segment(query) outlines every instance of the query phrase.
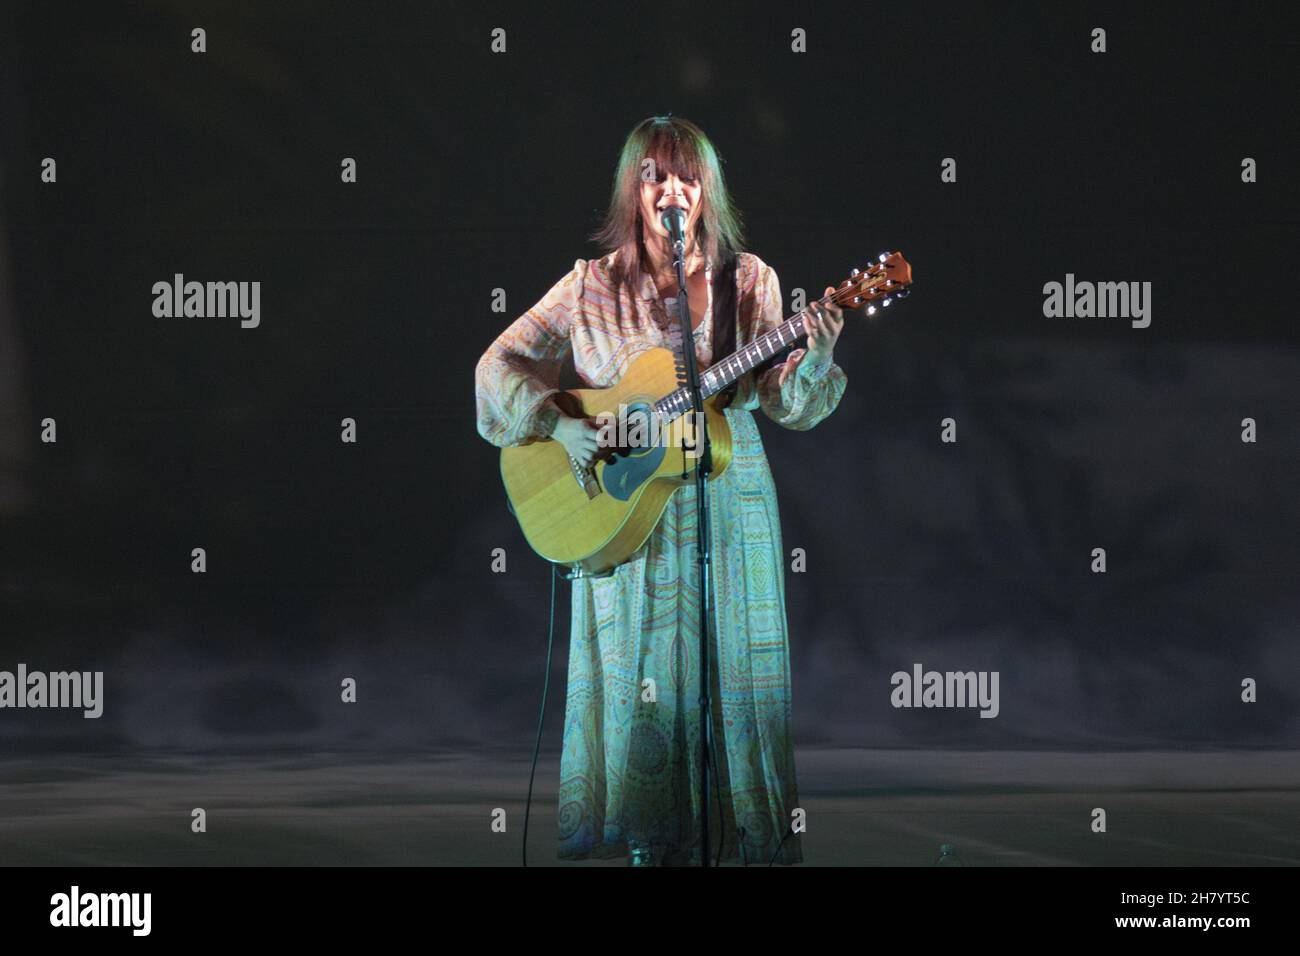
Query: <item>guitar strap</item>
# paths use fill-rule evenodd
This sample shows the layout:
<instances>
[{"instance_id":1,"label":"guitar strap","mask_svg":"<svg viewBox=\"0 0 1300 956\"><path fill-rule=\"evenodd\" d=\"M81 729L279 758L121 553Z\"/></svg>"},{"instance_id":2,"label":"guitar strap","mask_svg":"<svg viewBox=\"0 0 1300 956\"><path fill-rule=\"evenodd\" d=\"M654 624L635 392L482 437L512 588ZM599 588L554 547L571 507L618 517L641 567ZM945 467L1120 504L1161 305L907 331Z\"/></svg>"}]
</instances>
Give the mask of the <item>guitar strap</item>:
<instances>
[{"instance_id":1,"label":"guitar strap","mask_svg":"<svg viewBox=\"0 0 1300 956\"><path fill-rule=\"evenodd\" d=\"M735 352L737 348L737 328L739 316L739 305L736 287L737 256L733 253L724 252L721 266L714 275L713 298L713 313L714 329L712 357L715 363ZM753 369L752 373L756 378L778 361L784 361L788 350L782 350L767 359ZM724 397L719 403L724 407L733 400L738 386L734 381L719 393Z\"/></svg>"},{"instance_id":2,"label":"guitar strap","mask_svg":"<svg viewBox=\"0 0 1300 956\"><path fill-rule=\"evenodd\" d=\"M736 335L738 316L738 305L736 291L736 266L737 258L734 253L723 252L723 259L720 267L713 277L713 315L714 327L712 355L714 363L732 354L736 348ZM723 406L729 405L735 394L738 384L733 382L719 393L726 398L719 403Z\"/></svg>"}]
</instances>

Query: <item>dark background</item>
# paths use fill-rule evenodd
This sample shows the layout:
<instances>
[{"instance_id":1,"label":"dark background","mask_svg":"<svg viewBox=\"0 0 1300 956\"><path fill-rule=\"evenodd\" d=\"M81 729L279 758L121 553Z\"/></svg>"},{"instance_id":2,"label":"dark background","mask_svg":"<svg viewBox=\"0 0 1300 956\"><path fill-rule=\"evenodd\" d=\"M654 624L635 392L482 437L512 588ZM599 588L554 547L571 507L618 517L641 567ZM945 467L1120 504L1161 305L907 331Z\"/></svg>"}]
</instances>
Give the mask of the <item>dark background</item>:
<instances>
[{"instance_id":1,"label":"dark background","mask_svg":"<svg viewBox=\"0 0 1300 956\"><path fill-rule=\"evenodd\" d=\"M760 423L778 484L785 546L807 549L808 572L787 575L798 746L1099 750L1295 747L1300 726L1300 511L1295 486L1300 437L1295 289L1300 192L1297 188L1297 34L1285 6L934 5L551 5L83 4L7 4L0 15L0 202L0 669L105 670L105 716L9 710L0 715L4 753L510 752L530 748L545 655L550 577L505 510L496 451L475 433L472 370L489 342L583 256L606 201L622 137L644 116L671 111L697 121L717 143L753 249L793 288L818 293L885 249L901 249L915 268L915 295L875 323L851 323L835 351L850 383L839 410L808 434ZM888 675L917 661L937 670L999 670L1002 714L892 709ZM153 318L151 285L178 272L198 281L262 281L262 320ZM1043 283L1077 279L1152 282L1153 320L1043 318ZM558 745L568 631L568 585L560 585L549 750ZM339 703L341 678L358 680L359 703ZM1107 548L1108 574L1089 573L1092 547ZM943 417L958 419L958 444L938 442ZM345 416L358 419L359 444L338 441ZM358 183L339 182L341 158L357 158ZM189 572L192 547L207 548L208 573ZM44 417L58 419L58 444L38 441ZM1241 418L1258 420L1259 443L1240 442ZM57 158L58 184L39 182L44 156ZM1239 702L1244 677L1259 681L1259 703ZM192 27L207 29L208 53L190 53ZM1107 29L1108 53L1090 53L1092 27ZM807 29L809 53L790 52L792 28ZM942 158L957 158L958 183L940 182ZM508 53L490 53L492 28L506 28ZM1240 182L1245 156L1258 160L1258 183ZM507 549L508 573L490 572L495 547ZM496 287L507 290L507 315L490 310Z\"/></svg>"}]
</instances>

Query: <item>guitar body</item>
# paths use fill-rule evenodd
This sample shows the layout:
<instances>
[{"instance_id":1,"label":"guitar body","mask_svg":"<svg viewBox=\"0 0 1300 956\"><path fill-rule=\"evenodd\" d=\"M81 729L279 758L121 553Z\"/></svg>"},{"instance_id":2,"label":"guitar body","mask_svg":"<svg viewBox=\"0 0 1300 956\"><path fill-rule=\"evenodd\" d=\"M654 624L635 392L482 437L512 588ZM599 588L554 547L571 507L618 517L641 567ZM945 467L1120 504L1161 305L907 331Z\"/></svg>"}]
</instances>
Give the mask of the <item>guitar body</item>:
<instances>
[{"instance_id":1,"label":"guitar body","mask_svg":"<svg viewBox=\"0 0 1300 956\"><path fill-rule=\"evenodd\" d=\"M576 467L561 442L548 439L502 449L501 474L511 506L532 549L551 562L578 566L591 575L606 572L630 558L650 536L676 489L694 483L698 458L692 454L695 436L694 416L686 414L663 426L652 442L621 448L610 460L598 460L590 470ZM648 413L657 401L679 388L673 353L660 347L641 354L614 388L573 390L558 398L570 414L619 419L621 412ZM732 437L722 409L726 400L720 395L706 399L705 408L713 459L712 479L723 474L732 457Z\"/></svg>"}]
</instances>

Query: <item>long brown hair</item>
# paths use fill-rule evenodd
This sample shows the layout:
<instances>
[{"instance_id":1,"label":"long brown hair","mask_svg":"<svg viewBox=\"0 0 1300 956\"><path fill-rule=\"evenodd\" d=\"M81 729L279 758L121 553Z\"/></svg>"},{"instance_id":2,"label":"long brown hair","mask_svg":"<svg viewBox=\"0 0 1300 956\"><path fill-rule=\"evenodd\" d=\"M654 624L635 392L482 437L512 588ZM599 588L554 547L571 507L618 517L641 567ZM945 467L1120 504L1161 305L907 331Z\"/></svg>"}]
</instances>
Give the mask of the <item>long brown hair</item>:
<instances>
[{"instance_id":1,"label":"long brown hair","mask_svg":"<svg viewBox=\"0 0 1300 956\"><path fill-rule=\"evenodd\" d=\"M603 225L591 237L607 253L616 251L616 277L633 288L648 260L643 242L640 203L640 186L644 159L653 159L657 171L698 179L701 186L700 212L696 223L695 244L715 264L742 250L741 217L728 192L721 168L720 158L713 144L698 126L686 119L668 115L650 117L637 124L627 136L616 167L610 204Z\"/></svg>"}]
</instances>

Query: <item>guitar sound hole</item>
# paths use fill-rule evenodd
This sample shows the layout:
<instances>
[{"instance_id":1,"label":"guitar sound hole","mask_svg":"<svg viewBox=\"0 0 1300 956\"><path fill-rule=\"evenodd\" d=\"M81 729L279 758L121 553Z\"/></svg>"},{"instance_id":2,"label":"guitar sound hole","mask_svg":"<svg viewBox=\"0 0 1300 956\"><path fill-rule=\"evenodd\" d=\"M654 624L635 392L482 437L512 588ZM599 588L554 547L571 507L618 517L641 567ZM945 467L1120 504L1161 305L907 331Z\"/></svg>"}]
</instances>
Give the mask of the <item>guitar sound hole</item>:
<instances>
[{"instance_id":1,"label":"guitar sound hole","mask_svg":"<svg viewBox=\"0 0 1300 956\"><path fill-rule=\"evenodd\" d=\"M650 407L641 403L628 408L621 417L619 432L616 443L616 452L619 456L635 458L646 454L656 445L656 420Z\"/></svg>"}]
</instances>

